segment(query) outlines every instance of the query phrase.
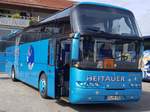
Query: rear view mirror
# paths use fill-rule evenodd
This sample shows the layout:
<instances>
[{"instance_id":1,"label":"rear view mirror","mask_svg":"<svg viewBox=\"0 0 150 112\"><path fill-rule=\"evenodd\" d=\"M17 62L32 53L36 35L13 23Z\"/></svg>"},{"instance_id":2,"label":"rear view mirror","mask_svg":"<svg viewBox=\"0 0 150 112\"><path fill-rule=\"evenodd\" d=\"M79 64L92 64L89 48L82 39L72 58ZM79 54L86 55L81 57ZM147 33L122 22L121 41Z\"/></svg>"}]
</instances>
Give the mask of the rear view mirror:
<instances>
[{"instance_id":1,"label":"rear view mirror","mask_svg":"<svg viewBox=\"0 0 150 112\"><path fill-rule=\"evenodd\" d=\"M71 57L72 60L79 60L79 53L80 39L80 35L81 34L77 33L73 36L72 42L72 46Z\"/></svg>"}]
</instances>

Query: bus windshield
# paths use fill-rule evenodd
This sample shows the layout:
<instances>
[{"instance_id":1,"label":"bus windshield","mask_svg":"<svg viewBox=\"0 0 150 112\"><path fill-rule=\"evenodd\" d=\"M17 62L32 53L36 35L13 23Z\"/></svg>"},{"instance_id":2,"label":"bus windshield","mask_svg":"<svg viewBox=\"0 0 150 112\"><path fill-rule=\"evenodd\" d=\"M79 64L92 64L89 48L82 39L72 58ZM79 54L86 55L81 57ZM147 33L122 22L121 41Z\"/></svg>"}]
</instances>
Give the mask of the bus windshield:
<instances>
[{"instance_id":1,"label":"bus windshield","mask_svg":"<svg viewBox=\"0 0 150 112\"><path fill-rule=\"evenodd\" d=\"M86 37L88 38L82 38L80 42L80 56L79 67L84 68L105 69L124 70L138 70L138 64L139 54L138 41L134 40L130 41L132 40L112 39L101 39L95 38L95 39Z\"/></svg>"},{"instance_id":2,"label":"bus windshield","mask_svg":"<svg viewBox=\"0 0 150 112\"><path fill-rule=\"evenodd\" d=\"M135 21L135 19L131 12L127 11L128 10L123 10L115 8L108 7L95 5L78 5L73 11L73 20L74 18L73 29L76 31L74 32L91 33L101 33L118 34L124 36L139 36L137 28Z\"/></svg>"}]
</instances>

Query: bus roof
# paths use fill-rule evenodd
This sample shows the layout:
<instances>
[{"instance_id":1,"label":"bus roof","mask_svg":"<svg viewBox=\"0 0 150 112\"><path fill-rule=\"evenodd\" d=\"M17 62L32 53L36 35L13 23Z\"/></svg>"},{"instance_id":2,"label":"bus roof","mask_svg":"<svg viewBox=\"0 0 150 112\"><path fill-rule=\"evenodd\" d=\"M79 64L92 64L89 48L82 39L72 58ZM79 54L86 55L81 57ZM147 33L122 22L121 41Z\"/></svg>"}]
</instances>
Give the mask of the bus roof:
<instances>
[{"instance_id":1,"label":"bus roof","mask_svg":"<svg viewBox=\"0 0 150 112\"><path fill-rule=\"evenodd\" d=\"M65 17L69 16L71 11L73 7L73 6L69 8L68 8L53 15L49 17L48 17L45 19L39 22L39 24L46 23L53 20ZM108 4L101 3L91 2L83 2L76 4L75 7L79 5L85 4L86 6L86 4L89 5L96 5L108 7L113 8L124 10L128 11L130 10L121 7Z\"/></svg>"},{"instance_id":2,"label":"bus roof","mask_svg":"<svg viewBox=\"0 0 150 112\"><path fill-rule=\"evenodd\" d=\"M69 16L70 14L70 12L72 8L67 8L69 9L66 9L62 11L51 16L41 21L40 22L40 23L44 23L57 19Z\"/></svg>"},{"instance_id":3,"label":"bus roof","mask_svg":"<svg viewBox=\"0 0 150 112\"><path fill-rule=\"evenodd\" d=\"M107 7L121 9L122 10L131 11L125 8L113 5L104 3L91 2L80 2L82 3L78 3L80 4L78 5L83 4L96 5L103 6Z\"/></svg>"}]
</instances>

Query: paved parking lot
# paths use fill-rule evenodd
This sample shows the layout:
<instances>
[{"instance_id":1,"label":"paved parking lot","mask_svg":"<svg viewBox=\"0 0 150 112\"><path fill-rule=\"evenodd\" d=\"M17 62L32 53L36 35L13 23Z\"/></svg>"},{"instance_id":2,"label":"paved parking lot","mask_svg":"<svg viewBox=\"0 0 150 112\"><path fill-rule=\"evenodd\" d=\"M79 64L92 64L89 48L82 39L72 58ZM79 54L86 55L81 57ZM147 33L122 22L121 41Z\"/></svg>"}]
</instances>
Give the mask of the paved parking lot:
<instances>
[{"instance_id":1,"label":"paved parking lot","mask_svg":"<svg viewBox=\"0 0 150 112\"><path fill-rule=\"evenodd\" d=\"M59 102L55 100L51 99L47 99L47 100L41 98L37 90L26 85L20 82L12 82L7 75L4 75L0 74L0 112L98 112L102 111L109 112L107 111L113 112L117 112L115 111L121 112L119 111L127 112L125 111L132 112L141 112L145 111L150 112L150 83L143 82L143 91L142 98L139 103L121 104L117 105L113 104L107 104L87 105L74 105L68 104L64 102Z\"/></svg>"}]
</instances>

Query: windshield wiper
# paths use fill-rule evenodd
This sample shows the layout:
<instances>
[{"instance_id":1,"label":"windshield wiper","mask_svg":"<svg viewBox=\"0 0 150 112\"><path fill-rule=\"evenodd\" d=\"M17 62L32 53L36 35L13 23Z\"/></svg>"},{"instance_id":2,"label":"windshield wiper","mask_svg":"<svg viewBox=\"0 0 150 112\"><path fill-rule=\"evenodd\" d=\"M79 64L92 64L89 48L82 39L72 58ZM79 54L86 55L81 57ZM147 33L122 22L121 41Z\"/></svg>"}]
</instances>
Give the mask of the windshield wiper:
<instances>
[{"instance_id":1,"label":"windshield wiper","mask_svg":"<svg viewBox=\"0 0 150 112\"><path fill-rule=\"evenodd\" d=\"M97 33L101 34L105 36L114 37L127 37L129 38L134 37L138 37L136 36L131 36L127 35L115 34L107 32L100 30L100 28L98 27L87 27L86 30L91 31L95 33Z\"/></svg>"},{"instance_id":2,"label":"windshield wiper","mask_svg":"<svg viewBox=\"0 0 150 112\"><path fill-rule=\"evenodd\" d=\"M98 32L99 30L99 28L97 27L87 27L86 30L93 31L94 32Z\"/></svg>"},{"instance_id":3,"label":"windshield wiper","mask_svg":"<svg viewBox=\"0 0 150 112\"><path fill-rule=\"evenodd\" d=\"M97 33L103 34L108 36L115 37L130 37L128 36L127 36L119 34L115 34L107 32L101 31L97 31Z\"/></svg>"},{"instance_id":4,"label":"windshield wiper","mask_svg":"<svg viewBox=\"0 0 150 112\"><path fill-rule=\"evenodd\" d=\"M104 34L111 35L113 34L100 30L100 28L98 27L88 27L85 29L96 33Z\"/></svg>"}]
</instances>

